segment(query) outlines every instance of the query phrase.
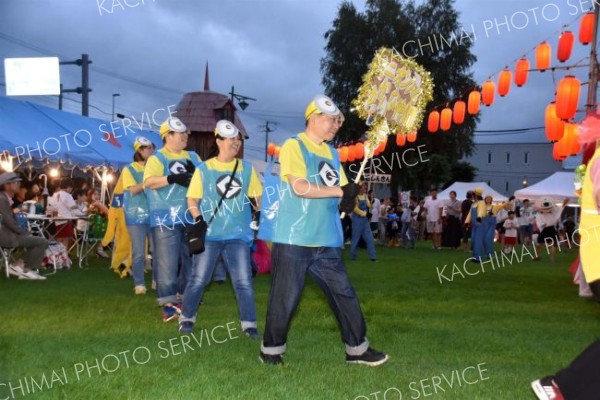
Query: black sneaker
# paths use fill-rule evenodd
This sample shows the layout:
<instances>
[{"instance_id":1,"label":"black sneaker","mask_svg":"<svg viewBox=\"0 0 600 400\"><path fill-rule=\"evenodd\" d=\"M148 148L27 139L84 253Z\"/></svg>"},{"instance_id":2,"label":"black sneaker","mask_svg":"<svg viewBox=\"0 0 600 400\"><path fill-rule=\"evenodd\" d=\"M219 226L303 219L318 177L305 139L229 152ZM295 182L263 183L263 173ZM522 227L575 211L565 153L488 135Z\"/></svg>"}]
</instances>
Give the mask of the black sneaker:
<instances>
[{"instance_id":1,"label":"black sneaker","mask_svg":"<svg viewBox=\"0 0 600 400\"><path fill-rule=\"evenodd\" d=\"M539 379L531 383L531 386L538 399L543 400L564 400L564 398L558 387L554 384L552 376L548 376L541 379Z\"/></svg>"},{"instance_id":2,"label":"black sneaker","mask_svg":"<svg viewBox=\"0 0 600 400\"><path fill-rule=\"evenodd\" d=\"M246 336L254 340L259 340L261 339L261 335L260 334L256 328L248 328L243 331Z\"/></svg>"},{"instance_id":3,"label":"black sneaker","mask_svg":"<svg viewBox=\"0 0 600 400\"><path fill-rule=\"evenodd\" d=\"M179 332L185 334L191 333L193 332L194 324L193 322L189 321L184 321L179 323Z\"/></svg>"},{"instance_id":4,"label":"black sneaker","mask_svg":"<svg viewBox=\"0 0 600 400\"><path fill-rule=\"evenodd\" d=\"M260 352L259 358L260 362L264 364L275 365L283 365L283 356L279 354L280 355L269 355L262 352Z\"/></svg>"},{"instance_id":5,"label":"black sneaker","mask_svg":"<svg viewBox=\"0 0 600 400\"><path fill-rule=\"evenodd\" d=\"M369 347L363 354L357 356L351 355L346 354L346 362L356 364L364 364L370 366L378 366L386 362L389 358L389 356L381 352L375 350Z\"/></svg>"}]
</instances>

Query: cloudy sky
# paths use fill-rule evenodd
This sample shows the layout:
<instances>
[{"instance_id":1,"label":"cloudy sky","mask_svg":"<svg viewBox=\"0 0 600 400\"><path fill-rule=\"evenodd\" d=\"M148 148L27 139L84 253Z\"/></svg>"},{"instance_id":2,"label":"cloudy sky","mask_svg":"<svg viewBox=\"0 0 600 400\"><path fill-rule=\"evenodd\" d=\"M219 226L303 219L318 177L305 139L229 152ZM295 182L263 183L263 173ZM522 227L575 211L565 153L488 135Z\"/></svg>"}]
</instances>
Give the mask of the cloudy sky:
<instances>
[{"instance_id":1,"label":"cloudy sky","mask_svg":"<svg viewBox=\"0 0 600 400\"><path fill-rule=\"evenodd\" d=\"M234 85L236 93L256 98L240 116L251 136L246 153L249 158L263 158L265 136L260 127L268 120L277 124L272 139L280 143L303 128L303 108L316 93L322 92L319 65L325 43L323 35L331 26L340 2L335 0L17 0L0 0L0 57L58 56L62 60L74 60L87 53L92 61L90 79L92 90L90 115L111 120L113 92L121 94L116 99L116 112L137 117L177 103L184 93L203 89L205 63L209 62L211 90L227 94ZM546 39L555 51L559 34L567 23L577 36L580 15L594 6L594 0L457 0L455 6L460 13L460 23L474 40L474 52L478 59L472 70L477 81L482 82L491 75L496 81L498 72L505 66L513 68L516 60L526 53L533 65L535 45ZM479 135L497 135L499 140L510 140L517 136L490 132L543 126L544 109L553 98L556 83L567 71L532 72L527 85L521 88L512 87L510 93L482 112ZM66 88L80 86L81 70L74 66L61 66L61 80ZM586 64L590 46L582 46L576 40L574 52L567 64ZM81 112L80 96L68 94L63 106L67 111ZM17 97L53 107L58 106L56 96ZM587 81L587 67L570 70L583 82ZM544 136L541 130L516 135ZM364 0L353 0L359 10L364 9ZM580 109L585 103L585 86L580 101ZM5 86L0 86L1 95L5 95ZM3 64L0 80L4 84Z\"/></svg>"}]
</instances>

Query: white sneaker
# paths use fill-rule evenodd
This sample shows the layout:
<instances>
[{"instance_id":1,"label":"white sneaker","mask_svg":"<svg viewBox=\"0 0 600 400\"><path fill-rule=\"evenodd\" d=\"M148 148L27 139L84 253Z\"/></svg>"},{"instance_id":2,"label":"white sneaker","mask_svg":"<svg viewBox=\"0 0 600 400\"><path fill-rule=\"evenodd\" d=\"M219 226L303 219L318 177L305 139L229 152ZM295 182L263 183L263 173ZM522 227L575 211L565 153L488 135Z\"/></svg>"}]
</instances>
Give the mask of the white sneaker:
<instances>
[{"instance_id":1,"label":"white sneaker","mask_svg":"<svg viewBox=\"0 0 600 400\"><path fill-rule=\"evenodd\" d=\"M19 276L19 279L36 280L46 280L46 277L44 277L38 274L36 271L31 270L26 272L23 275Z\"/></svg>"},{"instance_id":2,"label":"white sneaker","mask_svg":"<svg viewBox=\"0 0 600 400\"><path fill-rule=\"evenodd\" d=\"M96 254L102 258L110 258L110 257L102 247L98 247L96 251Z\"/></svg>"},{"instance_id":3,"label":"white sneaker","mask_svg":"<svg viewBox=\"0 0 600 400\"><path fill-rule=\"evenodd\" d=\"M134 291L136 295L145 295L147 291L145 286L143 285L138 285L134 287Z\"/></svg>"}]
</instances>

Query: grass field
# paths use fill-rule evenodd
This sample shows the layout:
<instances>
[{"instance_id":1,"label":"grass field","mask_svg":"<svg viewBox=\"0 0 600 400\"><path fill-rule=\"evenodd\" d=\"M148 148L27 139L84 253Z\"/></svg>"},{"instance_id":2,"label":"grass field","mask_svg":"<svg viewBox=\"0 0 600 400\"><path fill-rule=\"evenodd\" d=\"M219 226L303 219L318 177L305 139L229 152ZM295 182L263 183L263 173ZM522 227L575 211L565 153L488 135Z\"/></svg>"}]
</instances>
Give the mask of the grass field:
<instances>
[{"instance_id":1,"label":"grass field","mask_svg":"<svg viewBox=\"0 0 600 400\"><path fill-rule=\"evenodd\" d=\"M600 332L599 308L596 303L579 298L567 270L576 252L558 254L556 263L531 261L529 256L494 270L467 263L468 271L479 275L465 275L462 265L469 254L450 250L432 251L428 243L421 243L416 250L378 248L378 263L372 264L363 250L358 261L347 261L349 273L360 299L367 322L369 338L374 348L387 352L392 359L379 369L344 364L344 349L336 322L320 290L309 280L290 333L284 367L262 366L258 361L259 343L242 336L237 322L237 309L230 284L210 287L201 306L194 338L178 336L176 323L163 323L152 293L135 298L130 280L121 280L107 268L106 262L92 257L89 269L61 271L44 282L0 278L1 319L0 338L0 398L69 399L364 399L533 399L529 381L560 369L589 344ZM270 276L258 276L255 283L259 328L263 329ZM455 272L452 282L440 278L436 269L448 265L443 275L452 276L452 263L462 270L463 278Z\"/></svg>"}]
</instances>

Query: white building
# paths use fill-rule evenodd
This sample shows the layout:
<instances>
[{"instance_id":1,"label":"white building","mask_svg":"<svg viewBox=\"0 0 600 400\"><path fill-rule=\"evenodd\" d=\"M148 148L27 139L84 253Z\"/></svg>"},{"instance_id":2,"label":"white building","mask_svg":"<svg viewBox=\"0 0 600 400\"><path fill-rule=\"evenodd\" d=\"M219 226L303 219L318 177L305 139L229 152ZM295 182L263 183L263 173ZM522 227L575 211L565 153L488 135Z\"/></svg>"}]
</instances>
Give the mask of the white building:
<instances>
[{"instance_id":1,"label":"white building","mask_svg":"<svg viewBox=\"0 0 600 400\"><path fill-rule=\"evenodd\" d=\"M486 132L476 133L474 138L475 148L471 156L462 159L478 169L474 181L484 181L497 191L507 196L511 196L517 190L529 185L535 184L555 172L563 170L563 164L554 160L552 155L553 145L546 139L543 127L537 129L491 133Z\"/></svg>"}]
</instances>

